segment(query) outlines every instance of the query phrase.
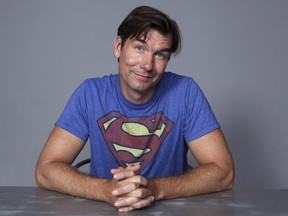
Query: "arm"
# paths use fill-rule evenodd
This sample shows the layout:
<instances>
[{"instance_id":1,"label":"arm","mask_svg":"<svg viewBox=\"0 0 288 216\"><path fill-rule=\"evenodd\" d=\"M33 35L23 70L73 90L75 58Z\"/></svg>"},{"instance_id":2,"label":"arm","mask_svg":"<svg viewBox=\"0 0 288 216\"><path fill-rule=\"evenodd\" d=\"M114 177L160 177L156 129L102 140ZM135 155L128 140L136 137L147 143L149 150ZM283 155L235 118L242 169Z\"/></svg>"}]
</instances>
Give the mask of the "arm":
<instances>
[{"instance_id":1,"label":"arm","mask_svg":"<svg viewBox=\"0 0 288 216\"><path fill-rule=\"evenodd\" d=\"M117 181L113 179L111 180L92 177L79 172L71 166L71 165L84 146L85 145L84 141L63 129L55 127L51 133L44 148L43 149L36 165L36 181L39 186L47 189L80 197L105 201L114 204L116 198L112 195L112 191L116 186Z\"/></svg>"},{"instance_id":2,"label":"arm","mask_svg":"<svg viewBox=\"0 0 288 216\"><path fill-rule=\"evenodd\" d=\"M153 179L150 182L150 187L156 199L156 200L190 196L212 192L220 191L232 188L234 176L234 169L233 160L222 132L219 128L189 143L188 144L190 150L196 159L199 165L197 168L193 169L182 175L163 178Z\"/></svg>"},{"instance_id":3,"label":"arm","mask_svg":"<svg viewBox=\"0 0 288 216\"><path fill-rule=\"evenodd\" d=\"M198 167L182 175L151 179L146 179L142 176L138 176L126 170L120 169L117 170L118 176L113 175L119 180L124 179L125 183L126 184L120 185L115 189L119 197L116 202L120 205L116 206L122 211L129 211L151 205L154 200L177 198L184 197L229 189L233 186L234 173L234 169L232 157L230 153L223 134L221 130L218 129L189 143L188 142L189 148L199 164ZM136 197L136 191L140 192ZM143 199L140 194L143 194Z\"/></svg>"}]
</instances>

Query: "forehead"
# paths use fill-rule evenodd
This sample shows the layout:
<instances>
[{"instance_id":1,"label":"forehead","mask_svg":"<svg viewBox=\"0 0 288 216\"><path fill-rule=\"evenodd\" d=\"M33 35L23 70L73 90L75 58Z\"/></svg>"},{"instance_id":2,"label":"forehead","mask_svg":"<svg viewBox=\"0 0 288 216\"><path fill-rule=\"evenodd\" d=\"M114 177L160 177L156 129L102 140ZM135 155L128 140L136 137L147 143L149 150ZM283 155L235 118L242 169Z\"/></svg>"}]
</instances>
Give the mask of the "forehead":
<instances>
[{"instance_id":1,"label":"forehead","mask_svg":"<svg viewBox=\"0 0 288 216\"><path fill-rule=\"evenodd\" d=\"M147 33L143 33L136 37L130 39L133 41L138 41L150 45L148 44L154 45L165 46L165 48L170 48L172 44L172 36L171 34L165 35L154 29L150 29Z\"/></svg>"}]
</instances>

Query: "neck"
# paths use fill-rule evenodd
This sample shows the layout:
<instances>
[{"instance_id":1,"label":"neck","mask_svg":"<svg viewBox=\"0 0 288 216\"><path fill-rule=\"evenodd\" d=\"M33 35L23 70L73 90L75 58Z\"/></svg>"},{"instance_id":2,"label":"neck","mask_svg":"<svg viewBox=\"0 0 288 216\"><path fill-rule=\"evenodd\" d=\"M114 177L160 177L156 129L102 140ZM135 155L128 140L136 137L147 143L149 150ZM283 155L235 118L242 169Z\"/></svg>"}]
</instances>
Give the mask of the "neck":
<instances>
[{"instance_id":1,"label":"neck","mask_svg":"<svg viewBox=\"0 0 288 216\"><path fill-rule=\"evenodd\" d=\"M131 92L133 93L129 92L130 93L126 92L126 93L122 91L122 93L126 99L132 103L137 104L142 104L148 102L152 97L155 92L155 90L154 88L152 92L151 90L148 92Z\"/></svg>"}]
</instances>

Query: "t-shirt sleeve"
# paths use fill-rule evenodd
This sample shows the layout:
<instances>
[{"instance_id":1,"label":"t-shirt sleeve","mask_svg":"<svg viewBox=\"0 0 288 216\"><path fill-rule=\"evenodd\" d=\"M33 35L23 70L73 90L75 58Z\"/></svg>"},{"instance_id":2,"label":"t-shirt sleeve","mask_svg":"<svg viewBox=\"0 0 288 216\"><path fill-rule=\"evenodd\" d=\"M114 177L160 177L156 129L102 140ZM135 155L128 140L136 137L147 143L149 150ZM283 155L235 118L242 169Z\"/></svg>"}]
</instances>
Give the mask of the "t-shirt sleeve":
<instances>
[{"instance_id":1,"label":"t-shirt sleeve","mask_svg":"<svg viewBox=\"0 0 288 216\"><path fill-rule=\"evenodd\" d=\"M74 92L67 103L62 113L59 118L55 123L55 125L66 130L86 142L89 136L89 132L87 108L87 89L84 81Z\"/></svg>"},{"instance_id":2,"label":"t-shirt sleeve","mask_svg":"<svg viewBox=\"0 0 288 216\"><path fill-rule=\"evenodd\" d=\"M192 79L187 90L185 104L186 110L185 114L184 127L184 136L187 143L196 139L220 127L220 125L217 120L205 96L199 86Z\"/></svg>"}]
</instances>

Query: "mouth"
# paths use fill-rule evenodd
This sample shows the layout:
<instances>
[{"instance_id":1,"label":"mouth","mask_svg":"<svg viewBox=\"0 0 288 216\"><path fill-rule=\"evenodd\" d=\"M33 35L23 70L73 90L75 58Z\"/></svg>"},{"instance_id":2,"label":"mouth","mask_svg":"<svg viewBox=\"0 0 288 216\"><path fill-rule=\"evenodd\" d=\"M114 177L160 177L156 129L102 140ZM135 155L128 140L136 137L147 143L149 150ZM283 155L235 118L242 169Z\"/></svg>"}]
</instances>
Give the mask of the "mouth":
<instances>
[{"instance_id":1,"label":"mouth","mask_svg":"<svg viewBox=\"0 0 288 216\"><path fill-rule=\"evenodd\" d=\"M133 73L136 77L138 80L145 81L147 81L153 78L151 77L153 76L145 74L138 72L133 71Z\"/></svg>"}]
</instances>

